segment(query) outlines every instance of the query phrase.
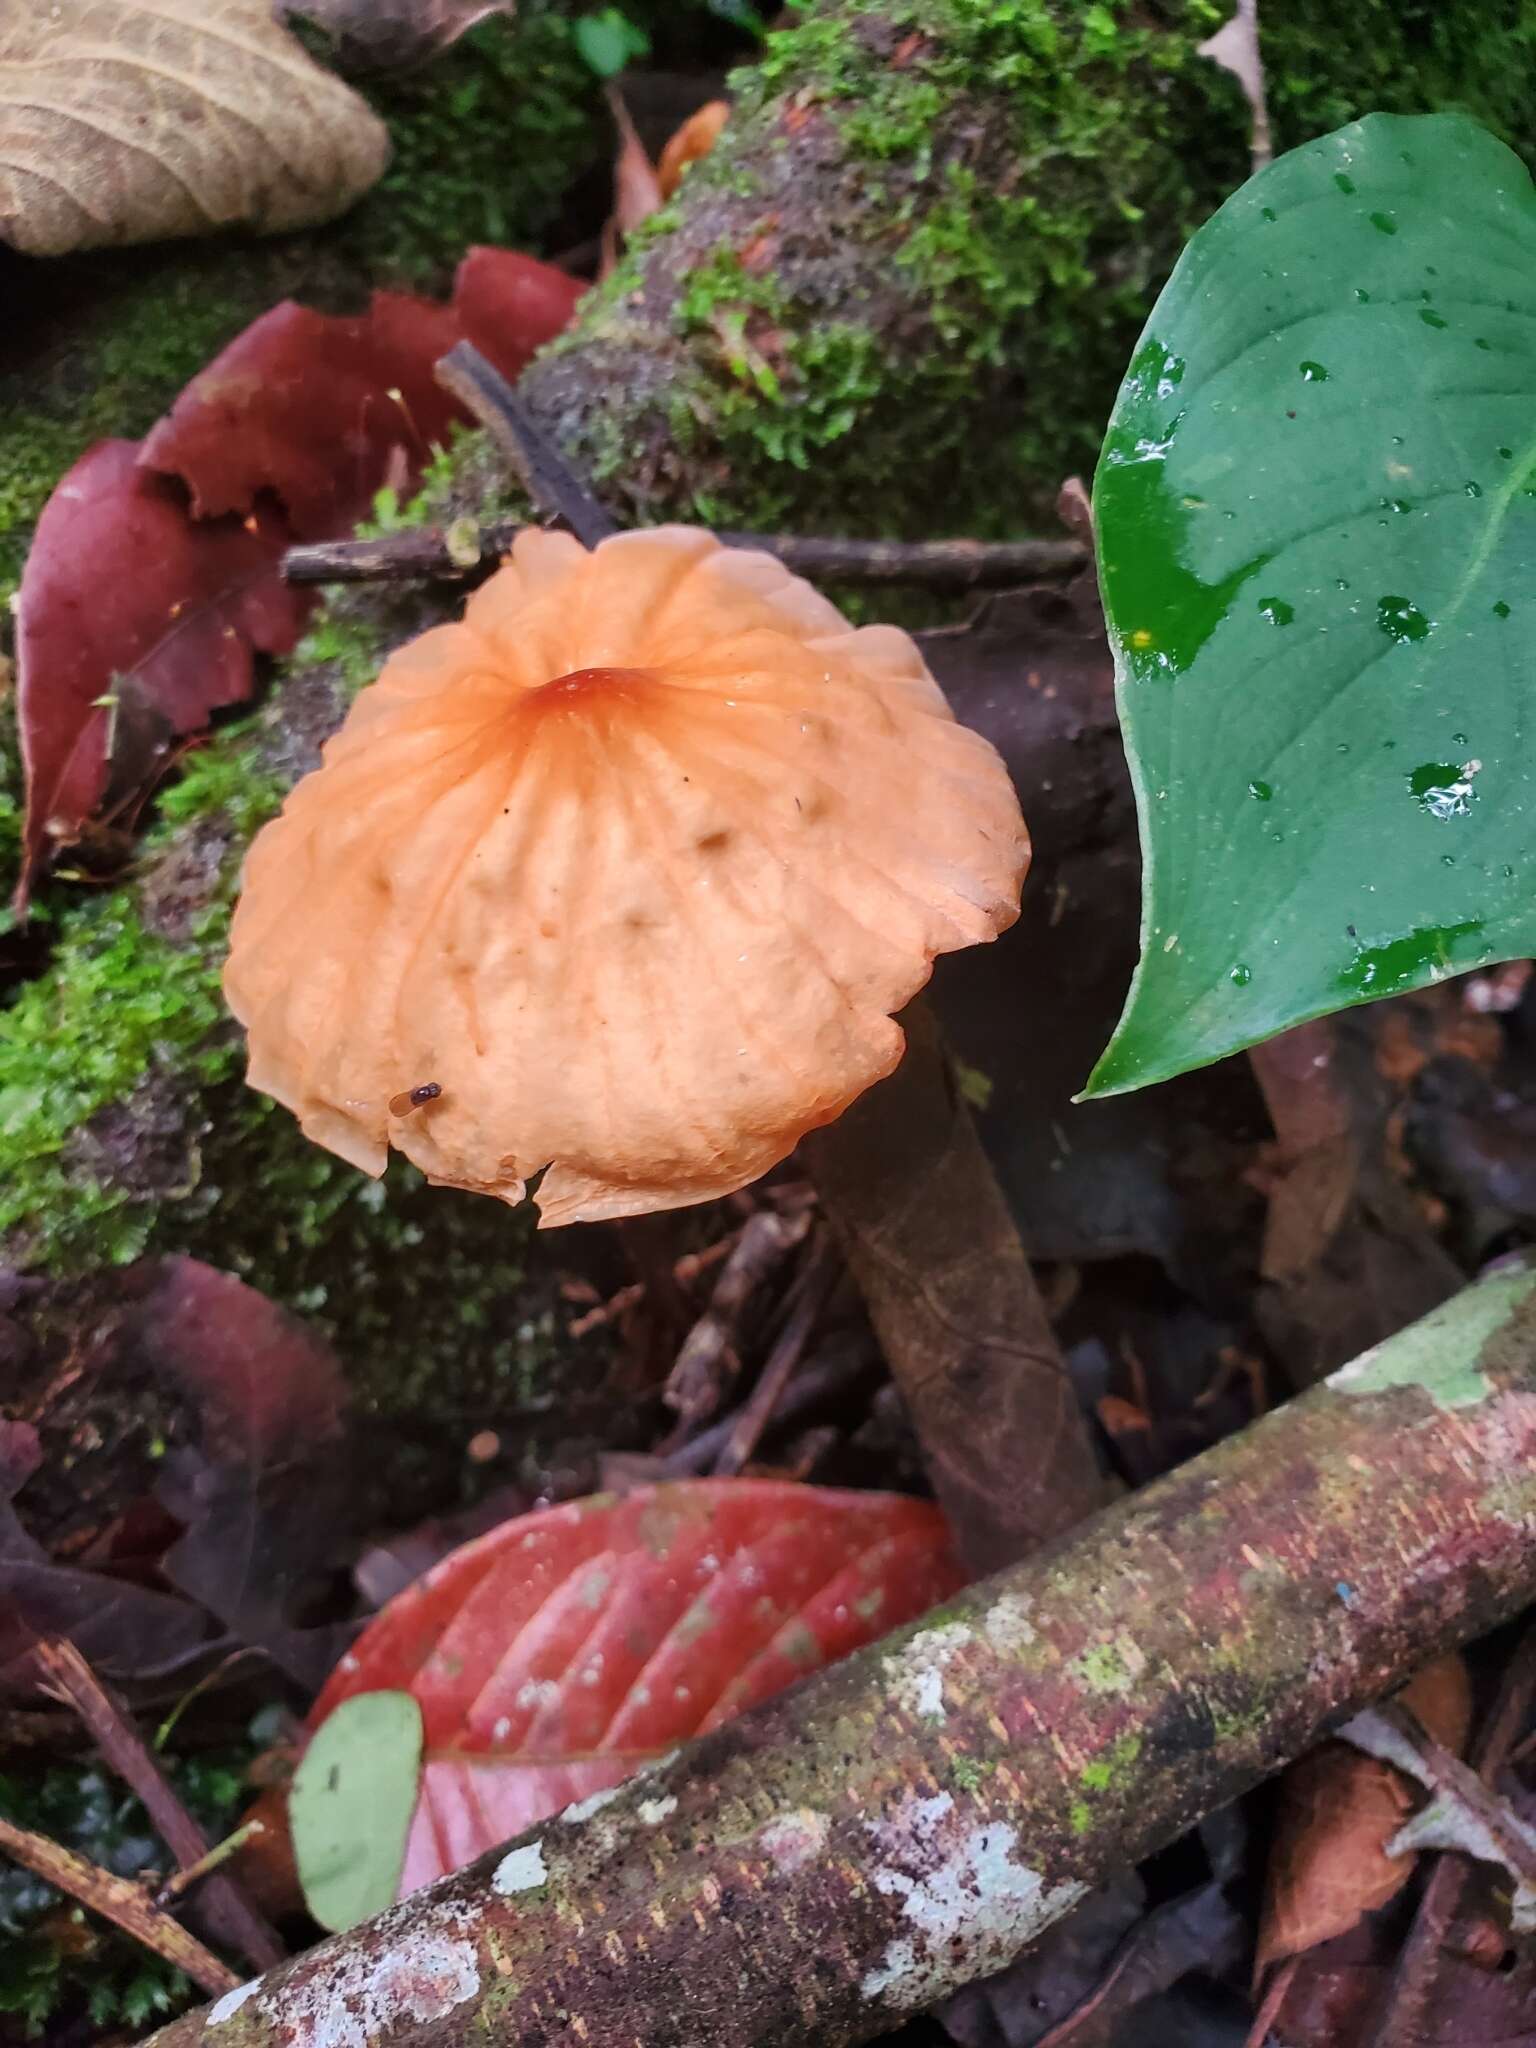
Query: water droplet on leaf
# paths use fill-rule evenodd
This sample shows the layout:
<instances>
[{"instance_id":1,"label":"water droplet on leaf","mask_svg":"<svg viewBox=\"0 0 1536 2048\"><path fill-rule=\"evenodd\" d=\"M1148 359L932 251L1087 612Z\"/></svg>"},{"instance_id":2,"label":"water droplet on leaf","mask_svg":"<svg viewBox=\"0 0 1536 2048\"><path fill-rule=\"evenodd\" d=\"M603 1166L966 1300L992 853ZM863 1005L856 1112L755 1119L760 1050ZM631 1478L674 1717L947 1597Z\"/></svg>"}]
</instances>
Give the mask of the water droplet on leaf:
<instances>
[{"instance_id":1,"label":"water droplet on leaf","mask_svg":"<svg viewBox=\"0 0 1536 2048\"><path fill-rule=\"evenodd\" d=\"M1251 780L1248 784L1248 793L1251 798L1263 802L1271 801L1274 792L1271 784L1261 780Z\"/></svg>"},{"instance_id":2,"label":"water droplet on leaf","mask_svg":"<svg viewBox=\"0 0 1536 2048\"><path fill-rule=\"evenodd\" d=\"M1289 625L1294 619L1294 607L1282 598L1271 596L1259 598L1258 604L1259 614L1270 623L1279 626Z\"/></svg>"},{"instance_id":3,"label":"water droplet on leaf","mask_svg":"<svg viewBox=\"0 0 1536 2048\"><path fill-rule=\"evenodd\" d=\"M1476 795L1472 780L1477 764L1458 765L1442 763L1423 763L1408 776L1409 788L1414 798L1431 817L1443 821L1467 816Z\"/></svg>"},{"instance_id":4,"label":"water droplet on leaf","mask_svg":"<svg viewBox=\"0 0 1536 2048\"><path fill-rule=\"evenodd\" d=\"M1378 598L1378 623L1380 630L1396 643L1423 641L1430 631L1430 622L1420 610L1405 597L1386 595Z\"/></svg>"}]
</instances>

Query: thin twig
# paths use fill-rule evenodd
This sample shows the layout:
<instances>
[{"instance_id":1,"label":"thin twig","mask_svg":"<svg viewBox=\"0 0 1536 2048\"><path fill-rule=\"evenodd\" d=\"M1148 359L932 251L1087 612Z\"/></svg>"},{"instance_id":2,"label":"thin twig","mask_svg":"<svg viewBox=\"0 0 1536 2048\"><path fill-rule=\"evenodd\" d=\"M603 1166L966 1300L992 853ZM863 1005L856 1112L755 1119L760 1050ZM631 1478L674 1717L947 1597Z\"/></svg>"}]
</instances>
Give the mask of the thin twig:
<instances>
[{"instance_id":1,"label":"thin twig","mask_svg":"<svg viewBox=\"0 0 1536 2048\"><path fill-rule=\"evenodd\" d=\"M528 412L507 380L469 343L459 343L435 367L436 381L462 402L506 455L536 508L557 516L588 548L617 531L617 525Z\"/></svg>"},{"instance_id":2,"label":"thin twig","mask_svg":"<svg viewBox=\"0 0 1536 2048\"><path fill-rule=\"evenodd\" d=\"M215 1845L198 1861L174 1873L160 1885L154 1896L158 1905L168 1905L207 1877L248 1843L266 1833L267 1825L261 1818L252 1816Z\"/></svg>"},{"instance_id":3,"label":"thin twig","mask_svg":"<svg viewBox=\"0 0 1536 2048\"><path fill-rule=\"evenodd\" d=\"M1047 538L992 542L961 538L912 542L728 531L717 536L725 545L768 552L796 573L818 580L857 586L918 586L942 595L1011 588L1037 580L1068 578L1086 567L1091 553L1081 538ZM525 523L505 520L480 526L463 520L448 528L432 526L376 539L321 542L289 549L282 564L286 581L301 585L463 576L495 565L508 552Z\"/></svg>"},{"instance_id":4,"label":"thin twig","mask_svg":"<svg viewBox=\"0 0 1536 2048\"><path fill-rule=\"evenodd\" d=\"M205 1865L210 1853L209 1841L166 1777L160 1765L138 1733L121 1702L102 1684L76 1647L65 1639L41 1642L34 1653L49 1682L47 1690L72 1707L97 1744L106 1763L137 1797L182 1871ZM227 1872L211 1880L200 1898L200 1908L216 1938L241 1952L258 1971L276 1966L288 1951Z\"/></svg>"},{"instance_id":5,"label":"thin twig","mask_svg":"<svg viewBox=\"0 0 1536 2048\"><path fill-rule=\"evenodd\" d=\"M849 1396L874 1377L878 1369L871 1351L842 1347L827 1357L810 1361L794 1376L771 1421L777 1429L787 1428ZM741 1422L748 1404L744 1404L706 1427L657 1462L656 1477L674 1478L708 1472Z\"/></svg>"},{"instance_id":6,"label":"thin twig","mask_svg":"<svg viewBox=\"0 0 1536 2048\"><path fill-rule=\"evenodd\" d=\"M209 1995L221 1995L237 1987L241 1979L171 1916L157 1908L140 1885L105 1870L54 1841L0 1818L0 1852L110 1921L182 1972Z\"/></svg>"},{"instance_id":7,"label":"thin twig","mask_svg":"<svg viewBox=\"0 0 1536 2048\"><path fill-rule=\"evenodd\" d=\"M725 1384L740 1368L737 1343L743 1318L757 1292L808 1233L812 1218L809 1209L785 1215L763 1208L749 1220L719 1274L708 1305L687 1333L663 1390L662 1398L679 1416L682 1431L690 1430L716 1410Z\"/></svg>"},{"instance_id":8,"label":"thin twig","mask_svg":"<svg viewBox=\"0 0 1536 2048\"><path fill-rule=\"evenodd\" d=\"M800 1361L819 1316L844 1265L829 1236L822 1231L791 1294L789 1311L748 1401L744 1405L713 1467L717 1476L732 1476L740 1472L752 1457Z\"/></svg>"}]
</instances>

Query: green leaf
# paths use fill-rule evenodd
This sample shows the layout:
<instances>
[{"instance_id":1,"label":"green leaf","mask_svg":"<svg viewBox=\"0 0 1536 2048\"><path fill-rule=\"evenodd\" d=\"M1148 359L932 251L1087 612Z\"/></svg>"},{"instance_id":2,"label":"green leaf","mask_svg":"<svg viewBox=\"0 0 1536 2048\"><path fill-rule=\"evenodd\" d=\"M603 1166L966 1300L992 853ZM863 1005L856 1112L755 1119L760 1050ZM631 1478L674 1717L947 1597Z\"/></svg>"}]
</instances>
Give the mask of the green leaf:
<instances>
[{"instance_id":1,"label":"green leaf","mask_svg":"<svg viewBox=\"0 0 1536 2048\"><path fill-rule=\"evenodd\" d=\"M580 56L600 79L610 79L622 72L633 58L646 56L650 47L648 34L616 7L609 7L596 14L580 17L573 26L573 37Z\"/></svg>"},{"instance_id":2,"label":"green leaf","mask_svg":"<svg viewBox=\"0 0 1536 2048\"><path fill-rule=\"evenodd\" d=\"M1467 118L1372 116L1282 157L1238 192L1192 240L1148 322L1112 417L1094 488L1101 575L1145 851L1142 954L1124 1014L1085 1092L1099 1096L1166 1079L1312 1017L1536 949L1536 397L1536 194L1518 158Z\"/></svg>"},{"instance_id":3,"label":"green leaf","mask_svg":"<svg viewBox=\"0 0 1536 2048\"><path fill-rule=\"evenodd\" d=\"M312 1739L296 1771L289 1796L289 1818L296 1863L308 1908L320 1925L339 1932L379 1912L393 1902L403 1862L407 1833L417 1794L423 1739L421 1710L409 1693L377 1690L348 1700L330 1715Z\"/></svg>"}]
</instances>

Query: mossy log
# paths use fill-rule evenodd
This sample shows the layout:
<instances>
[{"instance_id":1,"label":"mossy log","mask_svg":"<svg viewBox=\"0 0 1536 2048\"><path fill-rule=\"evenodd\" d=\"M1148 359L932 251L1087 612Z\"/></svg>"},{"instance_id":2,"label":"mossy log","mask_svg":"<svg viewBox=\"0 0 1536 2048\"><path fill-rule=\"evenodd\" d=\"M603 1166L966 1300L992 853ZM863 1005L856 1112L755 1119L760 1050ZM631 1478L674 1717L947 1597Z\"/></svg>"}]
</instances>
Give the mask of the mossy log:
<instances>
[{"instance_id":1,"label":"mossy log","mask_svg":"<svg viewBox=\"0 0 1536 2048\"><path fill-rule=\"evenodd\" d=\"M726 140L524 384L524 395L620 514L902 533L1025 528L1066 467L1087 461L1135 328L1187 230L1244 175L1246 114L1236 83L1196 53L1223 10L1211 0L1170 0L1156 8L1071 0L817 0L742 79ZM48 961L0 1012L0 1257L49 1271L128 1260L146 1251L198 1251L330 1321L348 1355L419 1373L486 1345L514 1372L530 1351L510 1330L521 1226L493 1204L422 1191L406 1174L377 1187L303 1142L287 1118L239 1087L240 1049L217 995L228 912L242 849L390 646L458 603L457 592L429 586L409 595L363 590L337 599L278 679L261 714L192 755L126 885L103 893L55 882L46 900ZM1506 133L1521 120L1536 62L1536 25L1519 6L1367 4L1344 16L1321 0L1276 0L1265 12L1272 107L1283 142L1375 106L1471 105ZM415 513L422 520L511 511L473 438L442 464ZM4 743L0 741L0 868L5 854ZM131 430L143 416L93 422Z\"/></svg>"},{"instance_id":2,"label":"mossy log","mask_svg":"<svg viewBox=\"0 0 1536 2048\"><path fill-rule=\"evenodd\" d=\"M445 2048L470 2038L527 2048L579 2039L584 2048L835 2048L874 2036L1008 1960L1096 1886L1241 1793L1440 1652L1514 1614L1536 1594L1536 1275L1528 1266L1496 1274L1350 1365L1323 1386L1086 1524L1072 1537L634 1777L153 2037L155 2048Z\"/></svg>"}]
</instances>

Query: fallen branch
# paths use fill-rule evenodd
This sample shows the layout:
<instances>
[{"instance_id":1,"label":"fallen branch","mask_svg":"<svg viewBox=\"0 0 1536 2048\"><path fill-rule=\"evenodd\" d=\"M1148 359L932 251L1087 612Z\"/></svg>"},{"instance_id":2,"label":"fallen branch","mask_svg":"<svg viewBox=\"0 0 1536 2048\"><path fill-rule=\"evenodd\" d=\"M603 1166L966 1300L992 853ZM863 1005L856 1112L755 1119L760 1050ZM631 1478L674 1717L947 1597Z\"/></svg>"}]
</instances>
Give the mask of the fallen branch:
<instances>
[{"instance_id":1,"label":"fallen branch","mask_svg":"<svg viewBox=\"0 0 1536 2048\"><path fill-rule=\"evenodd\" d=\"M910 542L723 531L719 537L725 545L766 551L797 573L815 580L865 587L912 585L944 595L1012 588L1035 581L1076 575L1088 564L1089 552L1083 542L1071 538L989 542L961 538ZM448 528L426 527L375 539L335 541L293 547L283 559L284 577L293 584L331 584L462 576L493 567L508 551L521 528L514 520L481 525L465 519Z\"/></svg>"},{"instance_id":2,"label":"fallen branch","mask_svg":"<svg viewBox=\"0 0 1536 2048\"><path fill-rule=\"evenodd\" d=\"M1500 1271L1288 1406L1094 1519L1071 1538L702 1740L651 1773L588 1802L154 2038L164 2048L299 2048L325 2041L353 2048L447 2048L464 2040L609 2048L831 2048L866 2039L1004 1962L1093 1887L1240 1793L1433 1656L1509 1617L1536 1594L1536 1270Z\"/></svg>"},{"instance_id":3,"label":"fallen branch","mask_svg":"<svg viewBox=\"0 0 1536 2048\"><path fill-rule=\"evenodd\" d=\"M119 1927L139 1943L185 1974L205 1992L227 1995L238 1982L235 1974L175 1919L155 1905L141 1885L107 1871L53 1840L0 1819L0 1852Z\"/></svg>"},{"instance_id":4,"label":"fallen branch","mask_svg":"<svg viewBox=\"0 0 1536 2048\"><path fill-rule=\"evenodd\" d=\"M66 1640L41 1641L33 1653L50 1691L74 1710L97 1744L106 1763L136 1796L182 1872L207 1865L211 1844L140 1737L124 1706L98 1679L78 1649ZM228 1874L211 1877L201 1897L202 1917L215 1938L239 1951L256 1968L270 1968L287 1953L275 1933Z\"/></svg>"}]
</instances>

